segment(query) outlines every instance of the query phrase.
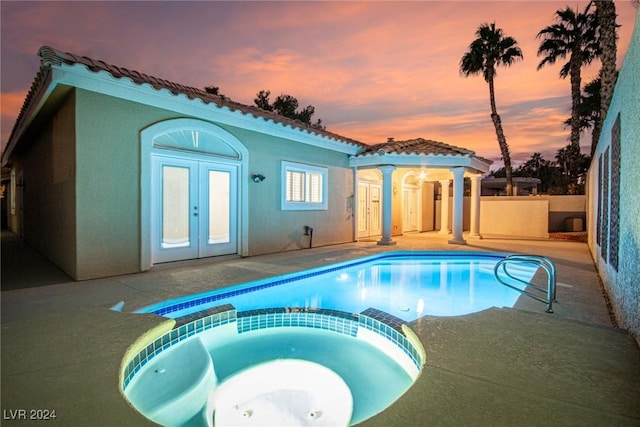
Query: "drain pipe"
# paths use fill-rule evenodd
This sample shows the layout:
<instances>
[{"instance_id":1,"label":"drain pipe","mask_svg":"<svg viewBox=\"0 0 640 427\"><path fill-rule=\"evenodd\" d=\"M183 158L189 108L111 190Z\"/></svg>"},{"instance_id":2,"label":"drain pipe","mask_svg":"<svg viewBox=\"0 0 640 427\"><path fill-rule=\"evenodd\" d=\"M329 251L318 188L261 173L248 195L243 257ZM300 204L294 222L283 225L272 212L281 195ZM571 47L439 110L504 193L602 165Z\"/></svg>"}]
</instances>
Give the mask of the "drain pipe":
<instances>
[{"instance_id":1,"label":"drain pipe","mask_svg":"<svg viewBox=\"0 0 640 427\"><path fill-rule=\"evenodd\" d=\"M313 229L313 228L307 225L305 225L304 228L305 232L304 233L305 236L309 236L309 248L312 248Z\"/></svg>"}]
</instances>

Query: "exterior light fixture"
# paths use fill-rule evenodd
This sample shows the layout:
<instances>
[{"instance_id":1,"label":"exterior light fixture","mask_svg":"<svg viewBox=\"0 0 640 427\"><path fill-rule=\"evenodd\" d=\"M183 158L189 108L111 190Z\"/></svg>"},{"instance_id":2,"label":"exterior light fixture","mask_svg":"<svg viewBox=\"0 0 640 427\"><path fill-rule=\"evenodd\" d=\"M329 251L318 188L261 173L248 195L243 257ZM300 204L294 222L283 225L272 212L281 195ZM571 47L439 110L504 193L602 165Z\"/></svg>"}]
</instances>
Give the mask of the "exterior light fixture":
<instances>
[{"instance_id":1,"label":"exterior light fixture","mask_svg":"<svg viewBox=\"0 0 640 427\"><path fill-rule=\"evenodd\" d=\"M263 181L267 178L264 175L260 174L253 174L252 178L255 183L258 183Z\"/></svg>"}]
</instances>

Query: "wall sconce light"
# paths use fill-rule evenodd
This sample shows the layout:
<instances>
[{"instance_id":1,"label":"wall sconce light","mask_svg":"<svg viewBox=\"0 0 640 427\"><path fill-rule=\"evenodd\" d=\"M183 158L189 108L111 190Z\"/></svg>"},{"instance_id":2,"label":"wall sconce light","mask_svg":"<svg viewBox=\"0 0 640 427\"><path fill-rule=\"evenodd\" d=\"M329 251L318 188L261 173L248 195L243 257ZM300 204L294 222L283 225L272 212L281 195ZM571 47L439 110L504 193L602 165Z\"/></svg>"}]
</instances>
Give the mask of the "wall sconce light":
<instances>
[{"instance_id":1,"label":"wall sconce light","mask_svg":"<svg viewBox=\"0 0 640 427\"><path fill-rule=\"evenodd\" d=\"M395 196L396 195L398 191L397 184L394 183L392 188L392 192Z\"/></svg>"},{"instance_id":2,"label":"wall sconce light","mask_svg":"<svg viewBox=\"0 0 640 427\"><path fill-rule=\"evenodd\" d=\"M255 183L258 183L263 181L267 178L264 175L260 174L253 174L252 178Z\"/></svg>"}]
</instances>

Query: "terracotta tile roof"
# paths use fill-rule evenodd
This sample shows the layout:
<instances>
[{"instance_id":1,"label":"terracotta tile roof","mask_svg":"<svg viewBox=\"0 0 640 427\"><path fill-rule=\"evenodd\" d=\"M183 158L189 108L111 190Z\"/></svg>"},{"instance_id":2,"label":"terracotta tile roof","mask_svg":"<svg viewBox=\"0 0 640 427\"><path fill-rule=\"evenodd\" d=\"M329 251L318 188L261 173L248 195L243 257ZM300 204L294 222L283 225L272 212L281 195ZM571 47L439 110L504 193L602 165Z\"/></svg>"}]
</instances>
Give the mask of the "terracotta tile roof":
<instances>
[{"instance_id":1,"label":"terracotta tile roof","mask_svg":"<svg viewBox=\"0 0 640 427\"><path fill-rule=\"evenodd\" d=\"M443 143L438 141L428 140L421 138L416 138L404 141L396 141L390 140L387 142L368 146L356 156L359 157L371 155L396 154L434 155L457 156L477 157L473 151Z\"/></svg>"},{"instance_id":2,"label":"terracotta tile roof","mask_svg":"<svg viewBox=\"0 0 640 427\"><path fill-rule=\"evenodd\" d=\"M2 158L14 143L14 134L22 128L40 93L46 88L51 77L50 65L58 65L66 64L71 65L80 64L86 66L92 72L106 72L117 79L126 78L139 85L148 84L157 90L167 90L176 95L183 95L191 99L196 99L248 115L332 139L345 144L360 147L360 152L354 157L359 157L386 154L433 155L474 157L488 164L493 163L476 155L473 151L436 141L419 138L402 141L395 141L391 139L384 143L370 145L324 130L316 129L297 120L290 119L270 111L263 110L255 106L246 105L233 101L227 97L206 92L205 90L183 85L125 68L109 64L103 61L60 51L48 46L42 46L38 53L41 58L41 66L28 93L13 130Z\"/></svg>"},{"instance_id":3,"label":"terracotta tile roof","mask_svg":"<svg viewBox=\"0 0 640 427\"><path fill-rule=\"evenodd\" d=\"M31 102L36 94L42 89L47 79L49 66L66 64L70 65L79 64L86 66L88 70L95 72L106 71L115 78L128 78L137 85L148 84L158 90L165 89L176 95L182 94L191 99L199 99L206 103L214 104L219 107L226 107L233 111L239 111L245 114L258 117L318 135L333 139L343 143L360 147L367 144L324 130L316 129L298 120L293 120L270 111L266 111L254 106L249 106L233 101L227 97L206 92L205 90L183 85L125 68L109 64L101 60L96 60L88 57L60 51L48 46L42 46L37 54L41 57L41 68L37 75L27 96L24 104L16 122L18 127L31 106Z\"/></svg>"}]
</instances>

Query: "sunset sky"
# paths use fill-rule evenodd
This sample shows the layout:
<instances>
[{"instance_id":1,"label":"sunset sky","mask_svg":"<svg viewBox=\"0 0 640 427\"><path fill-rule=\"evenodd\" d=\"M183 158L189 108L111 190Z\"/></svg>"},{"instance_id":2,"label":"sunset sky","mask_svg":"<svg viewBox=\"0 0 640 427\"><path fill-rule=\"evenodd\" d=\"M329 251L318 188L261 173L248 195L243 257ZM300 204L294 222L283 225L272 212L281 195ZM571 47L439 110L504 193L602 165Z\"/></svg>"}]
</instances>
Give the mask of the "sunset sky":
<instances>
[{"instance_id":1,"label":"sunset sky","mask_svg":"<svg viewBox=\"0 0 640 427\"><path fill-rule=\"evenodd\" d=\"M517 40L525 59L506 69L498 69L496 84L497 106L516 166L537 151L551 161L558 149L566 145L569 132L562 123L570 114L570 82L557 77L562 63L535 71L541 59L535 55L541 42L535 38L539 30L554 23L554 12L567 6L583 11L587 1L498 1L328 2L318 1L296 2L149 1L127 2L17 2L1 1L1 140L3 148L39 65L38 49L43 45L92 58L193 87L218 86L222 95L251 106L256 93L263 89L272 91L271 99L284 92L298 98L301 107L315 106L314 120L320 118L330 131L367 143L422 137L464 147L495 161L501 156L490 116L488 86L481 76L465 78L459 75L459 63L480 24L493 22ZM631 0L620 0L616 2L619 28L618 68L629 44L637 10ZM596 77L600 63L596 62L583 72L583 83ZM589 136L583 139L583 152L588 152Z\"/></svg>"}]
</instances>

